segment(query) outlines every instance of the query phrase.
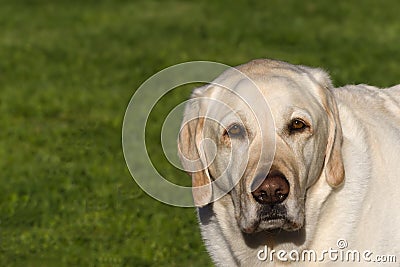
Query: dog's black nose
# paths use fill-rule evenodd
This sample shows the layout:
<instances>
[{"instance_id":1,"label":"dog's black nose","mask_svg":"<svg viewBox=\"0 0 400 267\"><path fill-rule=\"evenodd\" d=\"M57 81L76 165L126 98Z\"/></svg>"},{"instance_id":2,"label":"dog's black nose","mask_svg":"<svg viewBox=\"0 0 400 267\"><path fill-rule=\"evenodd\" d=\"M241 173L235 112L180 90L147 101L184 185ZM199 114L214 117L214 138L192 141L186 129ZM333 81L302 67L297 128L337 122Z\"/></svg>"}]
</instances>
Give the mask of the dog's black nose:
<instances>
[{"instance_id":1,"label":"dog's black nose","mask_svg":"<svg viewBox=\"0 0 400 267\"><path fill-rule=\"evenodd\" d=\"M258 188L252 193L255 200L261 204L267 204L271 205L274 204L278 204L284 201L287 197L290 189L289 184L287 180L284 175L280 172L273 171L269 174Z\"/></svg>"}]
</instances>

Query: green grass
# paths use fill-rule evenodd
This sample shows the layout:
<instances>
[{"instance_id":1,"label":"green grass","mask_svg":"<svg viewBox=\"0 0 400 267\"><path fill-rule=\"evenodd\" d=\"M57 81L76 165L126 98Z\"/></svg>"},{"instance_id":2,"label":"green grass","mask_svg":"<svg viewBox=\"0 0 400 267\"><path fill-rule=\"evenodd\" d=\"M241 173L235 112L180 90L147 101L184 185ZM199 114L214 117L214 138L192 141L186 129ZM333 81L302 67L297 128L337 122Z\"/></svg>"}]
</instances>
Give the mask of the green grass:
<instances>
[{"instance_id":1,"label":"green grass","mask_svg":"<svg viewBox=\"0 0 400 267\"><path fill-rule=\"evenodd\" d=\"M200 238L194 209L173 207L160 203L143 193L133 181L124 162L121 145L121 128L125 109L136 88L154 73L168 66L190 60L210 60L235 65L260 57L276 58L292 62L323 67L329 70L336 85L362 82L384 87L400 83L400 23L398 16L400 2L396 0L378 1L239 1L120 1L6 1L0 0L0 255L0 266L210 266L211 263ZM158 132L149 134L149 150L159 169L172 176L171 180L186 184L189 178L169 165L159 152ZM172 95L168 105L161 105L153 115L154 123L159 122L174 103L187 97L188 91L181 91ZM156 124L148 129L158 129Z\"/></svg>"}]
</instances>

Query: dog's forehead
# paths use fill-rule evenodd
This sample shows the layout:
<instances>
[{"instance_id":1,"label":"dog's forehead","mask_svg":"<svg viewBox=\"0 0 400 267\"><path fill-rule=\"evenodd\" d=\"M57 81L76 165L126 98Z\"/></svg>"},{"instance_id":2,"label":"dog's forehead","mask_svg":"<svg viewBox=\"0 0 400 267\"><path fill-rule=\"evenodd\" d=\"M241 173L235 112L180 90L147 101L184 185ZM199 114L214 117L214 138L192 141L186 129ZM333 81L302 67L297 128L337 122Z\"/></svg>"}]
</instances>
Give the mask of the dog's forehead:
<instances>
[{"instance_id":1,"label":"dog's forehead","mask_svg":"<svg viewBox=\"0 0 400 267\"><path fill-rule=\"evenodd\" d=\"M207 109L207 116L217 120L223 124L228 124L235 122L251 123L257 120L257 116L262 116L269 107L263 93L257 85L252 80L246 79L241 79L232 86L231 87L221 86L214 86L213 91L208 102Z\"/></svg>"},{"instance_id":2,"label":"dog's forehead","mask_svg":"<svg viewBox=\"0 0 400 267\"><path fill-rule=\"evenodd\" d=\"M312 89L313 85L305 79L297 78L299 79L294 79L290 77L280 76L271 76L264 82L259 84L260 89L268 102L272 110L283 110L281 109L289 106L306 107L314 100L318 97Z\"/></svg>"},{"instance_id":3,"label":"dog's forehead","mask_svg":"<svg viewBox=\"0 0 400 267\"><path fill-rule=\"evenodd\" d=\"M312 89L312 85L310 81L300 75L281 75L271 74L269 75L250 75L248 79L241 79L229 87L216 86L212 95L213 99L218 100L214 103L210 103L210 108L216 112L223 106L217 103L220 102L226 105L225 110L228 106L232 111L240 111L244 113L253 112L258 109L265 109L266 102L272 110L280 110L287 106L306 106L310 104L310 101L317 97Z\"/></svg>"}]
</instances>

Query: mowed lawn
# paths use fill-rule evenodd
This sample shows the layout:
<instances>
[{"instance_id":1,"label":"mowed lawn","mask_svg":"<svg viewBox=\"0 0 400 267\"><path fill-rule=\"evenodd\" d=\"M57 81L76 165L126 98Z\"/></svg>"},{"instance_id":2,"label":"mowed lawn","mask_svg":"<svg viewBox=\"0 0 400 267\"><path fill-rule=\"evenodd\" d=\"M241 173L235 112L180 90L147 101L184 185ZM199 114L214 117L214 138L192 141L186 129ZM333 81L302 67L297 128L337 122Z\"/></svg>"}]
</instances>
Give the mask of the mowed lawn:
<instances>
[{"instance_id":1,"label":"mowed lawn","mask_svg":"<svg viewBox=\"0 0 400 267\"><path fill-rule=\"evenodd\" d=\"M300 1L296 0L274 1L146 1L22 1L0 1L0 266L213 266L201 241L194 209L173 207L161 203L144 194L133 180L125 164L121 142L121 130L124 113L132 94L150 76L166 67L189 60L209 60L235 65L263 57L282 59L290 62L323 67L329 70L336 86L351 83L367 83L382 87L386 87L400 82L400 4L398 0L374 1ZM156 124L148 136L149 149L157 168L168 174L172 180L188 185L190 178L165 161L160 145L158 128ZM158 107L152 122L161 123L171 105L186 99L190 91L184 90L172 95L173 99Z\"/></svg>"}]
</instances>

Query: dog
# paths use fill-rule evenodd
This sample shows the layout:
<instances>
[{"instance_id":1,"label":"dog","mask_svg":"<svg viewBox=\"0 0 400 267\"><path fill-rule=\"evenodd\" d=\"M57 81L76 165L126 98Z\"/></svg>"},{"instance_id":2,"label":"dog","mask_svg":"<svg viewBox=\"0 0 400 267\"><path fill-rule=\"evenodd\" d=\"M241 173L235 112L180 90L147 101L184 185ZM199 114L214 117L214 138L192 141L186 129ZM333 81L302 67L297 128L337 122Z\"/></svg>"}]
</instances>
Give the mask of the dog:
<instances>
[{"instance_id":1,"label":"dog","mask_svg":"<svg viewBox=\"0 0 400 267\"><path fill-rule=\"evenodd\" d=\"M365 262L379 262L378 255L400 256L400 186L400 86L382 89L366 85L349 85L335 89L328 74L323 69L291 64L276 60L258 59L226 71L210 84L195 89L186 108L178 142L182 164L192 177L193 197L197 209L201 233L210 256L217 266L232 266L329 265L342 264L359 265ZM360 259L341 259L350 250L358 250ZM309 260L301 258L302 253L312 251L316 251ZM330 249L337 251L338 259L328 254Z\"/></svg>"}]
</instances>

